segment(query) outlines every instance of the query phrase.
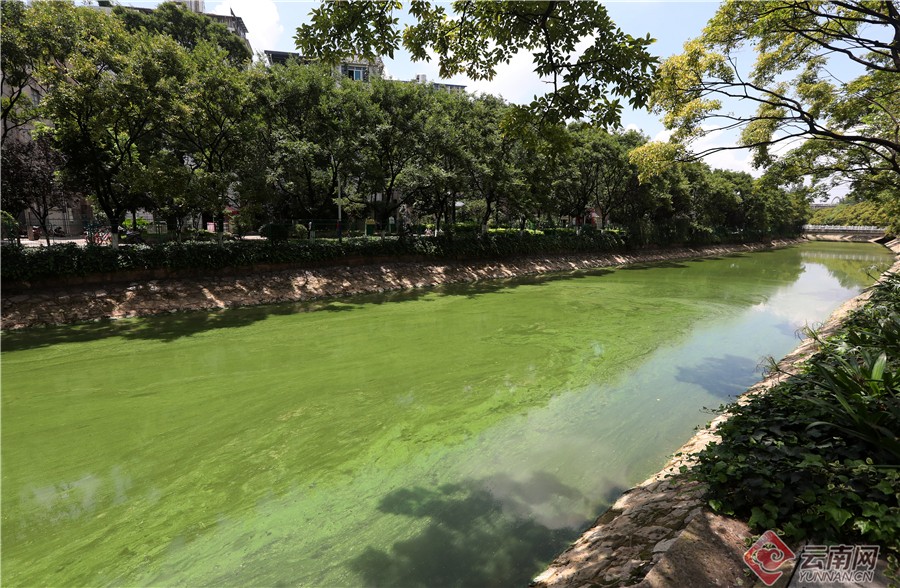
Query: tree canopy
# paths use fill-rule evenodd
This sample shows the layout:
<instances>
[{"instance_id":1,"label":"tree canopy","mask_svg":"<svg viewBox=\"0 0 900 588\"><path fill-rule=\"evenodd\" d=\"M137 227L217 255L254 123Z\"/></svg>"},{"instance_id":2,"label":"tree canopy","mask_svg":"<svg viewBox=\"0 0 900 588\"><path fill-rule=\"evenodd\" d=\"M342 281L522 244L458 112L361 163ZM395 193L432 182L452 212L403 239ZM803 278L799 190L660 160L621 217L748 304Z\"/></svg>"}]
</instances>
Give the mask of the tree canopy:
<instances>
[{"instance_id":1,"label":"tree canopy","mask_svg":"<svg viewBox=\"0 0 900 588\"><path fill-rule=\"evenodd\" d=\"M151 12L146 13L121 6L114 7L113 12L125 25L130 32L145 30L152 33L169 36L186 49L191 50L204 41L214 44L227 52L228 58L236 66L252 58L251 52L242 39L231 33L224 24L214 22L208 17L194 12L172 2L163 2Z\"/></svg>"},{"instance_id":2,"label":"tree canopy","mask_svg":"<svg viewBox=\"0 0 900 588\"><path fill-rule=\"evenodd\" d=\"M518 51L531 51L536 73L550 82L551 92L536 97L527 109L513 109L512 123L524 124L526 114L553 123L589 116L600 125L617 126L620 120L622 97L634 108L644 107L648 102L657 60L647 50L653 42L650 36L635 38L618 29L601 4L591 1L556 2L458 0L452 3L450 13L441 4L415 0L408 4L409 15L416 21L400 32L396 13L403 8L400 2L349 2L326 0L312 12L312 23L297 28L296 47L307 56L333 63L346 56L359 56L370 59L386 55L391 57L401 45L410 52L414 61L430 60L429 50L437 53L441 76L447 78L463 72L473 79L493 79L498 65L509 62ZM594 42L581 52L578 46L586 38Z\"/></svg>"},{"instance_id":3,"label":"tree canopy","mask_svg":"<svg viewBox=\"0 0 900 588\"><path fill-rule=\"evenodd\" d=\"M854 1L812 2L789 0L747 2L731 0L724 2L699 38L686 42L683 53L663 61L651 105L658 112L664 114L666 127L674 132L672 140L686 144L715 130L734 129L741 131L739 146L719 147L692 154L695 159L721 149L751 148L756 167L772 167L786 177L810 174L816 181L833 184L847 182L868 189L873 196L899 198L900 176L900 18L896 1ZM755 104L754 112L731 110L734 101ZM747 48L756 56L751 68L743 70ZM790 149L779 157L775 146Z\"/></svg>"},{"instance_id":4,"label":"tree canopy","mask_svg":"<svg viewBox=\"0 0 900 588\"><path fill-rule=\"evenodd\" d=\"M4 38L22 40L38 30L66 35L66 39L50 40L45 56L36 36L30 50L35 66L21 65L26 85L36 83L47 90L34 114L42 117L41 133L62 155L50 162L63 168L65 177L113 222L138 209L151 211L176 229L189 218L194 226L235 213L244 231L273 221L323 219L348 218L370 218L385 226L417 223L428 217L442 230L483 230L487 224L514 226L523 233L528 222L557 230L560 225L625 226L641 242L683 242L713 233L786 232L802 223L808 211L803 192L773 176L762 179L675 161L652 175L645 173L636 154L650 144L641 133L583 123L551 125L569 149L543 149L530 137L504 130L503 123L523 111L498 97L448 93L433 86L382 79L351 81L324 63L293 60L279 64L237 62L226 47L205 35L182 37L167 27L131 26L121 16L65 3L35 1L30 4L5 2ZM523 28L504 42L508 48L531 47L540 40L524 35L536 27L553 31L574 14L603 20L600 6L504 3L502 14L481 3L457 3L476 22L492 14L519 21ZM526 24L525 16L542 6L548 22ZM159 18L172 23L186 14L171 6ZM28 24L30 12L44 19L40 29ZM9 200L10 213L22 209L23 202ZM367 11L382 5L350 5ZM4 143L4 158L15 155ZM469 67L489 68L485 60Z\"/></svg>"}]
</instances>

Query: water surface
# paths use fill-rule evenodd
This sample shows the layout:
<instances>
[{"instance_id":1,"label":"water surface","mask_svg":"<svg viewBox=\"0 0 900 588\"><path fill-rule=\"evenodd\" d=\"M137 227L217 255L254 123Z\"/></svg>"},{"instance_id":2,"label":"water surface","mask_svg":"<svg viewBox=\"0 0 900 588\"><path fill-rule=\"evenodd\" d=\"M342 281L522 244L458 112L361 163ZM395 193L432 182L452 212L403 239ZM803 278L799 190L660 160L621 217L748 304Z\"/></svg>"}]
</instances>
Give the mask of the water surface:
<instances>
[{"instance_id":1,"label":"water surface","mask_svg":"<svg viewBox=\"0 0 900 588\"><path fill-rule=\"evenodd\" d=\"M98 323L3 334L2 349L2 580L7 586L202 585L231 586L524 586L625 489L653 474L708 416L700 408L716 406L756 382L761 356L780 357L797 345L796 330L821 319L872 281L861 268L891 261L890 251L877 245L810 243L786 249L319 301Z\"/></svg>"}]
</instances>

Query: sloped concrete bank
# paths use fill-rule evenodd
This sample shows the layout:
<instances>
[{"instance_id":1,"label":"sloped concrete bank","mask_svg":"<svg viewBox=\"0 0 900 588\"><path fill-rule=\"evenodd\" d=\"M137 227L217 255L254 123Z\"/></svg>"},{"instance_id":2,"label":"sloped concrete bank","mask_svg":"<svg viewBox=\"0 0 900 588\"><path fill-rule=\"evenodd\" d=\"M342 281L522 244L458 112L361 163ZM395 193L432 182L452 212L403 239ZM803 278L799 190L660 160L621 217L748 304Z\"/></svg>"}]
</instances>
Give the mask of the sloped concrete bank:
<instances>
[{"instance_id":1,"label":"sloped concrete bank","mask_svg":"<svg viewBox=\"0 0 900 588\"><path fill-rule=\"evenodd\" d=\"M633 587L638 588L689 588L762 587L763 583L744 573L747 568L742 559L745 548L744 540L755 535L744 522L715 514L703 500L703 488L679 471L682 466L692 467L696 455L711 442L720 441L715 429L730 415L719 415L680 448L662 470L623 494L581 537L552 563L548 569L534 579L529 588ZM800 370L800 365L816 351L816 341L808 338L778 363L779 370L751 387L739 401L746 401L750 396L764 393ZM865 304L872 292L868 290L838 308L818 332L823 336L834 334L847 314ZM885 245L900 256L900 238ZM786 570L786 574L775 586L788 586L792 570ZM900 272L899 260L886 273ZM882 571L886 563L882 558L878 569Z\"/></svg>"},{"instance_id":2,"label":"sloped concrete bank","mask_svg":"<svg viewBox=\"0 0 900 588\"><path fill-rule=\"evenodd\" d=\"M718 255L800 243L805 239L792 239L761 243L713 246L692 248L686 247L643 249L638 251L517 257L496 261L476 261L437 263L417 261L286 269L271 271L253 271L241 274L230 271L219 275L124 281L46 286L34 285L16 290L4 289L0 326L2 330L107 319L126 318L183 311L216 309L307 300L324 297L395 290L485 279L509 278L514 276L683 258Z\"/></svg>"}]
</instances>

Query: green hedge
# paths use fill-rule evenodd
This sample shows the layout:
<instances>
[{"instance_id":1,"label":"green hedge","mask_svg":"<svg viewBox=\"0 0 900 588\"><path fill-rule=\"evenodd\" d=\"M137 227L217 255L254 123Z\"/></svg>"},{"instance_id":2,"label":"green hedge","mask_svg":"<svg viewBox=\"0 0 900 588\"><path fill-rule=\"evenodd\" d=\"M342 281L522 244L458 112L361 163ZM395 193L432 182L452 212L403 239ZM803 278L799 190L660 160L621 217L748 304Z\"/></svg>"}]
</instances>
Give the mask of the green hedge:
<instances>
[{"instance_id":1,"label":"green hedge","mask_svg":"<svg viewBox=\"0 0 900 588\"><path fill-rule=\"evenodd\" d=\"M261 264L296 263L319 261L334 261L347 258L422 255L435 258L487 258L517 254L534 254L546 251L564 250L583 251L602 251L624 246L623 240L612 234L604 235L596 234L577 236L564 234L551 236L506 234L474 238L463 238L450 236L427 238L345 239L343 243L321 241L311 244L305 241L248 241L226 242L220 247L214 243L197 242L177 243L172 242L158 245L123 245L116 249L105 247L81 247L72 243L33 248L12 245L3 247L0 277L4 281L24 281L132 270L162 269L183 270L187 269L208 270Z\"/></svg>"},{"instance_id":2,"label":"green hedge","mask_svg":"<svg viewBox=\"0 0 900 588\"><path fill-rule=\"evenodd\" d=\"M120 271L161 269L182 270L214 270L229 267L269 264L332 261L349 258L421 255L438 259L477 258L492 258L520 254L526 255L564 250L578 252L606 251L625 246L643 245L652 242L663 244L678 242L700 245L719 243L758 241L764 234L749 231L745 233L697 231L687 239L654 227L649 231L628 233L587 231L578 236L574 231L556 230L551 234L493 233L485 236L457 235L423 238L347 238L342 244L332 241L234 241L218 244L205 242L167 243L156 245L122 245L117 249L106 247L81 247L72 243L33 248L11 245L3 247L0 277L4 281L26 281Z\"/></svg>"}]
</instances>

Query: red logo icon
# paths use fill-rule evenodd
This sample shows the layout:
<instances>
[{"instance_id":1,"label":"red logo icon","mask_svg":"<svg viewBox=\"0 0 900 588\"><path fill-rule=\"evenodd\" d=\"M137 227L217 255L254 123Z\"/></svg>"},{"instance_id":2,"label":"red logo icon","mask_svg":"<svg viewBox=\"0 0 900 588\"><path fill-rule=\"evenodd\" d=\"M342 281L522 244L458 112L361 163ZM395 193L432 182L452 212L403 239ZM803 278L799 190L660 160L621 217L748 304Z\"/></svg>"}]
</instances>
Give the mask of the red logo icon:
<instances>
[{"instance_id":1,"label":"red logo icon","mask_svg":"<svg viewBox=\"0 0 900 588\"><path fill-rule=\"evenodd\" d=\"M767 586L773 585L786 570L780 569L795 559L795 555L773 531L766 531L744 555L744 561L748 566L763 582Z\"/></svg>"}]
</instances>

